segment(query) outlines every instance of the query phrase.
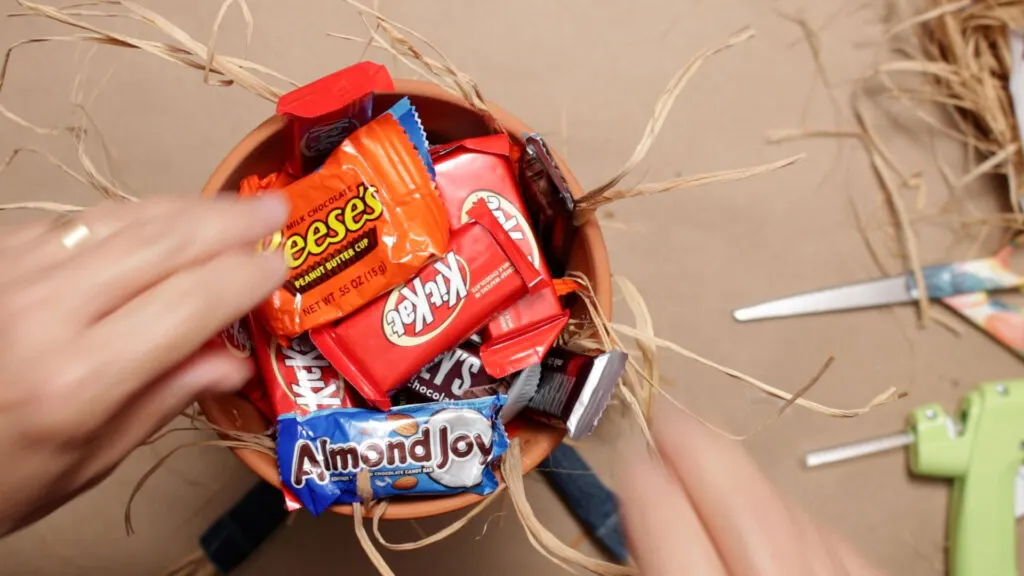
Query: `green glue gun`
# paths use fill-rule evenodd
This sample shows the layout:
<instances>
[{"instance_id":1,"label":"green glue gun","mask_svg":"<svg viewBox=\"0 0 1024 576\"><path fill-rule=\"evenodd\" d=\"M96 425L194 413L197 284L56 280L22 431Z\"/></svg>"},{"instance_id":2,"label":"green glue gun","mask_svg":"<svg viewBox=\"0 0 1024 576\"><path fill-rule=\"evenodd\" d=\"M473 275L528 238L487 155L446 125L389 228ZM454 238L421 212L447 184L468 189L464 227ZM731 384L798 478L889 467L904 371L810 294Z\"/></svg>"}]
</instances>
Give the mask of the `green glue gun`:
<instances>
[{"instance_id":1,"label":"green glue gun","mask_svg":"<svg viewBox=\"0 0 1024 576\"><path fill-rule=\"evenodd\" d=\"M948 519L948 572L950 576L1017 576L1017 551L1016 520L1024 514L1024 379L983 383L964 397L956 417L951 419L938 404L925 405L911 412L907 432L808 453L804 460L808 467L816 467L908 446L910 471L915 475L952 479L952 486Z\"/></svg>"}]
</instances>

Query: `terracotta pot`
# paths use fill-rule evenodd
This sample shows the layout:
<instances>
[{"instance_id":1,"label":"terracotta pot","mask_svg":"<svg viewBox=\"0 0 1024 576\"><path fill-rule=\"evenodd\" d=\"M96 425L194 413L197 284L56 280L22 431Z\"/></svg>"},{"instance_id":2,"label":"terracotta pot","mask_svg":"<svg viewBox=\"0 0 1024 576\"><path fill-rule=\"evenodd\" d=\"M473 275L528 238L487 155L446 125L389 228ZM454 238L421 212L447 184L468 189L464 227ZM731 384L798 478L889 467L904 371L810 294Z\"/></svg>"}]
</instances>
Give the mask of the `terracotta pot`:
<instances>
[{"instance_id":1,"label":"terracotta pot","mask_svg":"<svg viewBox=\"0 0 1024 576\"><path fill-rule=\"evenodd\" d=\"M488 134L487 128L481 116L462 101L432 84L418 81L396 80L396 94L382 95L375 99L375 105L382 109L389 107L401 96L410 96L433 145ZM251 174L266 175L281 168L284 162L285 120L275 115L264 122L244 138L221 162L201 191L204 196L235 192L242 178ZM597 298L606 314L611 312L611 279L607 252L600 229L595 219L591 219L581 228L570 262L570 269L584 273L591 279ZM226 429L260 433L270 425L249 402L237 395L201 398L199 404L211 423ZM410 519L439 515L474 504L483 498L472 493L447 497L392 500L384 517L390 519ZM518 435L522 448L524 472L531 470L562 440L562 430L530 422L524 422ZM234 451L237 457L264 480L276 486L281 484L274 458L258 452L243 449ZM492 104L491 110L513 138L533 131L517 118ZM561 158L556 159L574 195L583 194L579 184ZM351 515L351 506L334 506L332 511Z\"/></svg>"}]
</instances>

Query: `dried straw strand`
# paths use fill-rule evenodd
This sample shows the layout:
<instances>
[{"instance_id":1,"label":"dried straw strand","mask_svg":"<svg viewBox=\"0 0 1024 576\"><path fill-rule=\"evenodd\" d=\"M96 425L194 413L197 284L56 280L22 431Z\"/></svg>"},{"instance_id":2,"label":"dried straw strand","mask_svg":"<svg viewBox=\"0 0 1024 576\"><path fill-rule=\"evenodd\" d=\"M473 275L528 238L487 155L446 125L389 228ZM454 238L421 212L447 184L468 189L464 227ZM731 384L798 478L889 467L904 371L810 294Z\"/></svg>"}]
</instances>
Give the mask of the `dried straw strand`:
<instances>
[{"instance_id":1,"label":"dried straw strand","mask_svg":"<svg viewBox=\"0 0 1024 576\"><path fill-rule=\"evenodd\" d=\"M756 34L752 28L745 28L731 36L721 45L702 50L673 77L657 101L652 116L645 129L642 137L631 156L617 173L604 182L582 196L579 200L584 203L593 201L593 199L611 190L628 175L633 172L647 154L663 126L676 99L688 82L708 59L726 50L753 38Z\"/></svg>"},{"instance_id":2,"label":"dried straw strand","mask_svg":"<svg viewBox=\"0 0 1024 576\"><path fill-rule=\"evenodd\" d=\"M938 132L963 142L967 149L971 168L961 182L968 183L984 173L1005 173L1009 181L1010 210L1019 212L1019 185L1024 168L1024 155L1020 147L1020 134L1015 117L1012 96L1006 85L1018 55L1011 55L1008 31L1024 29L1024 11L1019 0L1003 0L987 2L927 0L925 10L905 18L891 29L888 38L893 41L909 37L914 43L906 58L886 63L878 68L877 73L897 98L906 103L911 111ZM910 75L927 81L929 88L915 93L916 102L890 78L890 74ZM949 111L954 122L953 129L922 109L922 104L936 104Z\"/></svg>"},{"instance_id":3,"label":"dried straw strand","mask_svg":"<svg viewBox=\"0 0 1024 576\"><path fill-rule=\"evenodd\" d=\"M387 562L376 548L366 531L364 523L362 504L357 502L352 505L353 513L354 528L357 539L370 560L374 565L382 576L396 576L390 568Z\"/></svg>"},{"instance_id":4,"label":"dried straw strand","mask_svg":"<svg viewBox=\"0 0 1024 576\"><path fill-rule=\"evenodd\" d=\"M681 177L659 182L640 184L629 189L613 189L599 195L584 197L577 201L577 220L580 221L588 217L588 213L603 205L624 199L640 196L650 196L668 192L672 192L714 184L739 181L771 172L790 166L806 158L806 154L798 154L781 160L761 165Z\"/></svg>"},{"instance_id":5,"label":"dried straw strand","mask_svg":"<svg viewBox=\"0 0 1024 576\"><path fill-rule=\"evenodd\" d=\"M428 535L422 535L420 540L406 543L392 543L387 541L380 532L380 521L388 506L388 501L380 501L374 507L372 526L374 536L381 545L388 549L398 551L405 551L417 549L436 543L450 536L465 526L475 517L488 507L504 493L504 487L500 487L456 521L435 533Z\"/></svg>"},{"instance_id":6,"label":"dried straw strand","mask_svg":"<svg viewBox=\"0 0 1024 576\"><path fill-rule=\"evenodd\" d=\"M531 543L548 558L560 566L571 572L575 572L575 568L582 568L592 573L604 576L634 576L638 574L636 568L612 563L592 558L565 544L549 531L536 516L527 499L521 471L522 465L520 448L518 439L513 439L502 461L501 468L513 505Z\"/></svg>"},{"instance_id":7,"label":"dried straw strand","mask_svg":"<svg viewBox=\"0 0 1024 576\"><path fill-rule=\"evenodd\" d=\"M18 0L19 5L26 9L27 13L14 14L10 16L40 16L88 32L88 34L60 37L43 37L21 42L13 48L32 42L41 42L55 40L72 40L141 50L163 59L178 63L204 72L204 79L210 74L216 74L226 79L218 85L237 85L262 98L275 102L284 92L259 77L257 73L283 81L293 86L297 83L267 68L244 59L220 55L194 38L183 30L155 12L129 0L104 0L100 3L122 7L129 12L107 14L108 16L139 20L160 31L178 43L174 44L140 39L120 33L102 29L77 17L74 11L27 0Z\"/></svg>"},{"instance_id":8,"label":"dried straw strand","mask_svg":"<svg viewBox=\"0 0 1024 576\"><path fill-rule=\"evenodd\" d=\"M211 29L210 38L207 43L207 54L204 71L203 82L209 85L220 86L230 85L230 80L215 80L211 78L215 48L219 33L220 27L228 9L237 2L246 24L245 52L247 52L250 45L254 31L254 21L246 0L224 0L220 7Z\"/></svg>"},{"instance_id":9,"label":"dried straw strand","mask_svg":"<svg viewBox=\"0 0 1024 576\"><path fill-rule=\"evenodd\" d=\"M386 49L401 61L450 91L460 95L474 108L497 127L497 122L486 103L478 86L473 78L458 68L436 45L414 30L394 21L372 8L366 6L355 0L345 0L362 15L374 16L377 26L387 35L387 40L364 20L367 30L374 42L366 41L368 45L375 45ZM422 43L437 56L432 57L424 53L408 38L406 33ZM420 64L423 68L411 64L410 58Z\"/></svg>"},{"instance_id":10,"label":"dried straw strand","mask_svg":"<svg viewBox=\"0 0 1024 576\"><path fill-rule=\"evenodd\" d=\"M929 317L930 299L924 277L916 236L909 221L906 209L896 185L891 181L887 166L897 167L895 162L879 141L860 104L859 98L855 97L854 104L854 115L863 132L865 137L862 141L870 158L872 167L884 191L897 223L903 245L906 251L905 255L915 281L917 291L920 323L926 325ZM902 181L906 182L908 178L904 177Z\"/></svg>"},{"instance_id":11,"label":"dried straw strand","mask_svg":"<svg viewBox=\"0 0 1024 576\"><path fill-rule=\"evenodd\" d=\"M272 456L276 456L273 450L268 450L251 442L217 440L215 441L203 441L180 445L173 448L166 454L162 456L142 475L133 488L125 507L124 518L126 532L129 536L135 532L131 514L131 507L136 497L147 482L164 463L183 449L195 447L220 447L255 450Z\"/></svg>"},{"instance_id":12,"label":"dried straw strand","mask_svg":"<svg viewBox=\"0 0 1024 576\"><path fill-rule=\"evenodd\" d=\"M771 396L787 401L795 398L796 405L830 416L847 418L862 415L877 406L901 399L905 394L897 391L895 387L890 387L877 395L862 408L850 409L838 409L807 400L774 387L734 369L728 368L685 349L674 343L658 337L652 337L641 333L634 328L618 324L611 324L616 331L628 336L639 339L644 338L650 340L653 344L717 370L731 377L741 381Z\"/></svg>"}]
</instances>

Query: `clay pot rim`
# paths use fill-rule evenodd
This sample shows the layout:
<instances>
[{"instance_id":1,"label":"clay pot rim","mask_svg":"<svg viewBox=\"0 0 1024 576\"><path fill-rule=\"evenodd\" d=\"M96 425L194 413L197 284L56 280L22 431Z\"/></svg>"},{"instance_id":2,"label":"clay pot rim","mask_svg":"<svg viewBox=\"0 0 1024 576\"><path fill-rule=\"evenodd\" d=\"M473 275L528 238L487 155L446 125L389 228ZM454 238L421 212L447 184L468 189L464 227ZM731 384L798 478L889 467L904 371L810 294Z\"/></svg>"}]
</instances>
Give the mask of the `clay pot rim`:
<instances>
[{"instance_id":1,"label":"clay pot rim","mask_svg":"<svg viewBox=\"0 0 1024 576\"><path fill-rule=\"evenodd\" d=\"M285 119L276 115L268 118L243 138L225 157L213 172L202 189L202 197L212 197L223 190L227 181L237 167L260 146L287 125ZM606 245L596 220L592 218L580 227L576 241L587 243L592 275L590 279L599 304L609 317L611 310L611 274ZM383 519L413 519L439 515L458 510L482 501L484 497L474 494L464 493L451 496L390 501ZM523 449L523 474L533 470L562 440L564 432L549 426L525 425L524 432L530 432L531 450ZM413 80L395 79L395 94L427 97L447 102L466 109L471 109L466 102L432 83ZM280 480L276 462L267 470L266 461L273 458L258 451L232 448L236 456L251 470L267 482L279 487ZM487 106L513 139L534 131L516 117L488 101ZM201 398L198 403L212 423L223 427L231 426L228 417L212 398ZM551 151L574 196L582 195L582 188L564 161L556 152ZM331 506L330 511L352 516L352 505Z\"/></svg>"}]
</instances>

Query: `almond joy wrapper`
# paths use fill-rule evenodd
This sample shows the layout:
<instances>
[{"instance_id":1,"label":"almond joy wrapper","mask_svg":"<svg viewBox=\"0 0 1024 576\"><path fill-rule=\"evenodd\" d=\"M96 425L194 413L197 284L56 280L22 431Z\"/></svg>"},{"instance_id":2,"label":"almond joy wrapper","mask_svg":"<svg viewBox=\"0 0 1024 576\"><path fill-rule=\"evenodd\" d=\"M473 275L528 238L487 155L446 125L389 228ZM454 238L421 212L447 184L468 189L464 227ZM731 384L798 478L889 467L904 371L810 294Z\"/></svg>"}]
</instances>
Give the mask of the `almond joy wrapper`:
<instances>
[{"instance_id":1,"label":"almond joy wrapper","mask_svg":"<svg viewBox=\"0 0 1024 576\"><path fill-rule=\"evenodd\" d=\"M288 415L279 418L277 449L282 484L314 515L319 515L333 505L400 496L439 496L467 492L483 495L493 492L500 485L493 467L508 447L508 438L498 414L505 401L504 395L478 399L405 406L385 412L353 408L321 411L305 416Z\"/></svg>"}]
</instances>

